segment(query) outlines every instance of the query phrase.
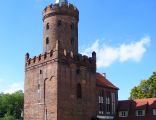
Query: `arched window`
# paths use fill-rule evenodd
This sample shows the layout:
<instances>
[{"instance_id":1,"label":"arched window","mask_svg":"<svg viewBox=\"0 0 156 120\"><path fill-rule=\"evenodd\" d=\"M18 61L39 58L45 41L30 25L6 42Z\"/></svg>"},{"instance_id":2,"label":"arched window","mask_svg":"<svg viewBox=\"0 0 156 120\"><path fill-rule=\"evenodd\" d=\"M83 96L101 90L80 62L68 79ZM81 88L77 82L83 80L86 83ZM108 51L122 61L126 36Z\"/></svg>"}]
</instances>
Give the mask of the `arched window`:
<instances>
[{"instance_id":1,"label":"arched window","mask_svg":"<svg viewBox=\"0 0 156 120\"><path fill-rule=\"evenodd\" d=\"M46 40L46 44L49 44L49 38L47 36Z\"/></svg>"},{"instance_id":2,"label":"arched window","mask_svg":"<svg viewBox=\"0 0 156 120\"><path fill-rule=\"evenodd\" d=\"M77 83L77 99L81 99L82 97L82 90L80 82L78 85Z\"/></svg>"},{"instance_id":3,"label":"arched window","mask_svg":"<svg viewBox=\"0 0 156 120\"><path fill-rule=\"evenodd\" d=\"M49 23L47 23L46 28L47 31L49 28Z\"/></svg>"}]
</instances>

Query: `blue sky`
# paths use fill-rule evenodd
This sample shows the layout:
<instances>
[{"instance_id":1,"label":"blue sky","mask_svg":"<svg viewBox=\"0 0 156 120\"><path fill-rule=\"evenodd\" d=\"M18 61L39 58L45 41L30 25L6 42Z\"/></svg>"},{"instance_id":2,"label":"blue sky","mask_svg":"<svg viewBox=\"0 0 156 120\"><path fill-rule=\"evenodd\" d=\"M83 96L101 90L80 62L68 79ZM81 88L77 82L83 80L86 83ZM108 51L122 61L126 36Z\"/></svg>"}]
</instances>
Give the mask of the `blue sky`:
<instances>
[{"instance_id":1,"label":"blue sky","mask_svg":"<svg viewBox=\"0 0 156 120\"><path fill-rule=\"evenodd\" d=\"M118 87L120 88L119 93L119 99L126 99L129 97L130 91L134 86L139 84L142 79L147 79L155 70L156 60L155 62L156 56L155 52L156 50L156 13L155 15L156 7L156 0L82 0L84 1L76 0L70 0L70 2L77 6L80 12L79 31L79 52L86 54L90 56L92 51L95 50L97 53L97 71L102 73L106 73L109 80ZM25 53L29 52L31 56L39 55L42 51L42 11L45 6L55 1L51 0L8 0L1 0L0 3L0 92L11 92L19 89L23 89L24 79L24 61Z\"/></svg>"}]
</instances>

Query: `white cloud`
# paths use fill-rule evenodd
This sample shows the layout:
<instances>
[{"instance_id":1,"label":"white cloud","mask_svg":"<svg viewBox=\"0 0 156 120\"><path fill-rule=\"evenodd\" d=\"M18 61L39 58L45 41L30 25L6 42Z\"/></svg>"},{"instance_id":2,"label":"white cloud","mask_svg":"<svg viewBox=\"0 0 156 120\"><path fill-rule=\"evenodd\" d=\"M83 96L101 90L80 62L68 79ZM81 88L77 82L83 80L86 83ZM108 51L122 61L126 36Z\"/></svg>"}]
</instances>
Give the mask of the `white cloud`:
<instances>
[{"instance_id":1,"label":"white cloud","mask_svg":"<svg viewBox=\"0 0 156 120\"><path fill-rule=\"evenodd\" d=\"M23 90L23 88L22 84L18 83L14 83L10 85L9 85L5 91L3 92L6 93L13 93L19 90Z\"/></svg>"},{"instance_id":2,"label":"white cloud","mask_svg":"<svg viewBox=\"0 0 156 120\"><path fill-rule=\"evenodd\" d=\"M151 38L149 36L145 36L145 37L141 39L136 42L134 42L127 44L122 44L117 47L113 47L109 45L101 44L100 45L99 40L96 40L90 47L85 49L83 53L83 54L90 55L92 51L96 51L97 55L97 67L108 67L112 64L117 61L122 62L122 63L130 60L135 62L139 62L142 58L147 49L147 45L149 45Z\"/></svg>"}]
</instances>

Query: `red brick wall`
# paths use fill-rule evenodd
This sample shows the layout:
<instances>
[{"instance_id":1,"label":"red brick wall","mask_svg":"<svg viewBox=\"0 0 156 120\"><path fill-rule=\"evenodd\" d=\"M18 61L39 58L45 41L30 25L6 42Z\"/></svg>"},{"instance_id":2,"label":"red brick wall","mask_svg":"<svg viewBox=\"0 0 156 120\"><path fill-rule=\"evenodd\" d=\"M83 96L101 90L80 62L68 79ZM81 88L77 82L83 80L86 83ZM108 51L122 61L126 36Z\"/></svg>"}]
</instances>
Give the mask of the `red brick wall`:
<instances>
[{"instance_id":1,"label":"red brick wall","mask_svg":"<svg viewBox=\"0 0 156 120\"><path fill-rule=\"evenodd\" d=\"M57 5L52 5L45 8L43 14L43 23L44 27L43 36L43 54L36 57L30 58L26 55L25 80L24 108L24 120L43 120L46 118L49 120L90 120L92 116L96 116L96 56L95 52L90 58L78 54L78 16L79 14L77 9L71 5L64 5L60 7ZM81 84L82 92L82 98L77 100L77 84ZM49 39L49 45L46 44L46 40L47 36ZM50 29L46 30L47 23L49 23L49 28ZM58 21L61 20L61 24L58 28ZM71 45L71 40L74 36L74 41ZM71 30L71 24L73 24L73 28ZM77 73L78 68L80 72Z\"/></svg>"}]
</instances>

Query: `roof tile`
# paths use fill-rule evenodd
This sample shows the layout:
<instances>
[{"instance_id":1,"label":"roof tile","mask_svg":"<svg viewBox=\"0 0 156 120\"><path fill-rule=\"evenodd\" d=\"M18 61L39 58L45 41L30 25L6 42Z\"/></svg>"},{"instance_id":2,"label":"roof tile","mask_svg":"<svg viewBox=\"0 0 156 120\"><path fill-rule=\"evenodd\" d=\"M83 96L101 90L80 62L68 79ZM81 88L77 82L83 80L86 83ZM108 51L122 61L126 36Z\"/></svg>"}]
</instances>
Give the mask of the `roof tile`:
<instances>
[{"instance_id":1,"label":"roof tile","mask_svg":"<svg viewBox=\"0 0 156 120\"><path fill-rule=\"evenodd\" d=\"M96 73L96 77L97 83L98 83L104 86L115 89L119 89L114 85L110 82L110 81L106 79L106 77L99 73Z\"/></svg>"}]
</instances>

